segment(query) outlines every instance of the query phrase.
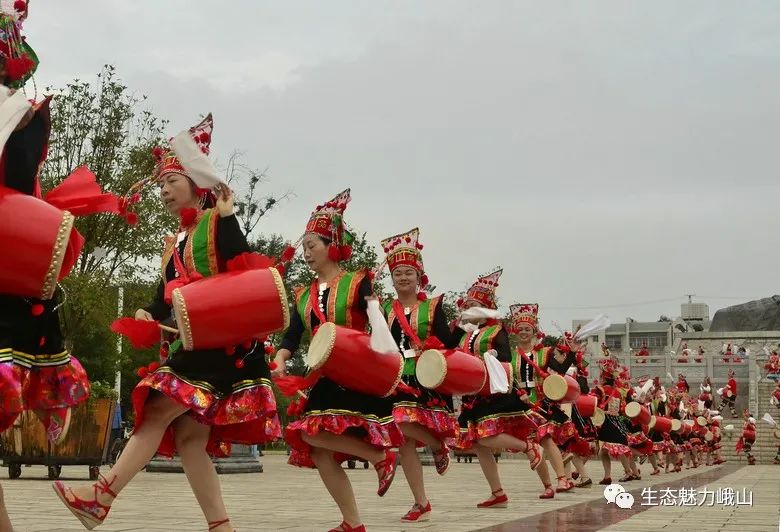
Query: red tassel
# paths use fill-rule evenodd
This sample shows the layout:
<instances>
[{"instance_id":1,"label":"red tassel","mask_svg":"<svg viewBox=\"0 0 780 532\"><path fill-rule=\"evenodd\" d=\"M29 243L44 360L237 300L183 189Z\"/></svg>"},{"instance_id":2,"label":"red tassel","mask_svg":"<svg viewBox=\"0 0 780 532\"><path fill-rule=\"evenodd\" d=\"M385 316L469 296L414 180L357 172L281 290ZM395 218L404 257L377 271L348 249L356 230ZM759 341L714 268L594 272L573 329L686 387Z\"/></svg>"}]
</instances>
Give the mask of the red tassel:
<instances>
[{"instance_id":1,"label":"red tassel","mask_svg":"<svg viewBox=\"0 0 780 532\"><path fill-rule=\"evenodd\" d=\"M275 350L274 346L269 344L270 345L265 345L264 349L265 353L269 355L274 354Z\"/></svg>"},{"instance_id":2,"label":"red tassel","mask_svg":"<svg viewBox=\"0 0 780 532\"><path fill-rule=\"evenodd\" d=\"M243 359L240 358L235 361L235 367L239 369L241 369L243 368L245 364Z\"/></svg>"},{"instance_id":3,"label":"red tassel","mask_svg":"<svg viewBox=\"0 0 780 532\"><path fill-rule=\"evenodd\" d=\"M131 211L126 213L123 217L128 225L134 226L138 224L139 220L137 213Z\"/></svg>"},{"instance_id":4,"label":"red tassel","mask_svg":"<svg viewBox=\"0 0 780 532\"><path fill-rule=\"evenodd\" d=\"M137 369L136 374L139 377L143 379L144 378L148 375L148 370L146 367L142 367Z\"/></svg>"},{"instance_id":5,"label":"red tassel","mask_svg":"<svg viewBox=\"0 0 780 532\"><path fill-rule=\"evenodd\" d=\"M232 356L234 355L236 350L236 346L229 346L225 348L226 355L228 356Z\"/></svg>"},{"instance_id":6,"label":"red tassel","mask_svg":"<svg viewBox=\"0 0 780 532\"><path fill-rule=\"evenodd\" d=\"M153 362L149 364L148 368L149 372L153 372L157 370L160 366L159 362L153 361Z\"/></svg>"},{"instance_id":7,"label":"red tassel","mask_svg":"<svg viewBox=\"0 0 780 532\"><path fill-rule=\"evenodd\" d=\"M75 216L82 216L99 213L107 213L120 214L120 198L113 194L103 192L97 182L95 175L85 166L79 166L69 176L47 194L44 199L48 203L62 210L67 210Z\"/></svg>"},{"instance_id":8,"label":"red tassel","mask_svg":"<svg viewBox=\"0 0 780 532\"><path fill-rule=\"evenodd\" d=\"M340 247L340 252L341 260L348 260L351 258L352 254L352 247L349 245L343 245L341 246Z\"/></svg>"},{"instance_id":9,"label":"red tassel","mask_svg":"<svg viewBox=\"0 0 780 532\"><path fill-rule=\"evenodd\" d=\"M282 394L286 396L294 396L300 391L311 387L318 380L320 375L319 372L312 372L306 377L294 376L276 377L273 379Z\"/></svg>"},{"instance_id":10,"label":"red tassel","mask_svg":"<svg viewBox=\"0 0 780 532\"><path fill-rule=\"evenodd\" d=\"M156 161L160 161L164 158L165 152L163 148L159 146L157 146L153 148L152 153L153 157Z\"/></svg>"},{"instance_id":11,"label":"red tassel","mask_svg":"<svg viewBox=\"0 0 780 532\"><path fill-rule=\"evenodd\" d=\"M18 81L22 79L34 68L35 64L27 55L22 55L24 56L13 58L7 58L5 65L6 73L9 80L14 81Z\"/></svg>"},{"instance_id":12,"label":"red tassel","mask_svg":"<svg viewBox=\"0 0 780 532\"><path fill-rule=\"evenodd\" d=\"M209 142L211 137L210 136L208 132L205 131L200 134L200 142L205 144Z\"/></svg>"},{"instance_id":13,"label":"red tassel","mask_svg":"<svg viewBox=\"0 0 780 532\"><path fill-rule=\"evenodd\" d=\"M281 256L281 261L284 262L289 262L294 257L296 250L296 248L290 245L284 250Z\"/></svg>"},{"instance_id":14,"label":"red tassel","mask_svg":"<svg viewBox=\"0 0 780 532\"><path fill-rule=\"evenodd\" d=\"M286 272L286 267L281 263L277 264L276 263L275 267L281 276L284 276Z\"/></svg>"},{"instance_id":15,"label":"red tassel","mask_svg":"<svg viewBox=\"0 0 780 532\"><path fill-rule=\"evenodd\" d=\"M111 325L111 330L116 333L125 336L135 348L148 348L160 342L160 330L156 321L137 320L128 317L115 320Z\"/></svg>"},{"instance_id":16,"label":"red tassel","mask_svg":"<svg viewBox=\"0 0 780 532\"><path fill-rule=\"evenodd\" d=\"M427 300L427 295L425 292L421 291L420 290L417 294L417 298L419 301L423 301Z\"/></svg>"},{"instance_id":17,"label":"red tassel","mask_svg":"<svg viewBox=\"0 0 780 532\"><path fill-rule=\"evenodd\" d=\"M268 363L268 368L272 371L276 370L278 366L276 362L272 361Z\"/></svg>"},{"instance_id":18,"label":"red tassel","mask_svg":"<svg viewBox=\"0 0 780 532\"><path fill-rule=\"evenodd\" d=\"M41 336L39 340L39 346L42 347L46 344L46 338L45 336Z\"/></svg>"},{"instance_id":19,"label":"red tassel","mask_svg":"<svg viewBox=\"0 0 780 532\"><path fill-rule=\"evenodd\" d=\"M421 277L420 282L421 287L424 288L429 285L429 279L427 275L425 274L424 273Z\"/></svg>"},{"instance_id":20,"label":"red tassel","mask_svg":"<svg viewBox=\"0 0 780 532\"><path fill-rule=\"evenodd\" d=\"M194 208L183 208L180 212L181 227L189 227L195 220L198 214L198 210Z\"/></svg>"},{"instance_id":21,"label":"red tassel","mask_svg":"<svg viewBox=\"0 0 780 532\"><path fill-rule=\"evenodd\" d=\"M14 3L14 9L19 12L24 12L27 8L27 3L22 0L16 0Z\"/></svg>"},{"instance_id":22,"label":"red tassel","mask_svg":"<svg viewBox=\"0 0 780 532\"><path fill-rule=\"evenodd\" d=\"M31 305L31 314L36 317L42 315L44 311L45 310L43 305L38 303Z\"/></svg>"},{"instance_id":23,"label":"red tassel","mask_svg":"<svg viewBox=\"0 0 780 532\"><path fill-rule=\"evenodd\" d=\"M273 266L273 259L259 253L253 252L244 252L227 261L226 268L229 271L241 271L255 269L266 269Z\"/></svg>"},{"instance_id":24,"label":"red tassel","mask_svg":"<svg viewBox=\"0 0 780 532\"><path fill-rule=\"evenodd\" d=\"M339 249L335 244L331 243L328 248L328 257L331 261L336 262L341 262L341 257Z\"/></svg>"}]
</instances>

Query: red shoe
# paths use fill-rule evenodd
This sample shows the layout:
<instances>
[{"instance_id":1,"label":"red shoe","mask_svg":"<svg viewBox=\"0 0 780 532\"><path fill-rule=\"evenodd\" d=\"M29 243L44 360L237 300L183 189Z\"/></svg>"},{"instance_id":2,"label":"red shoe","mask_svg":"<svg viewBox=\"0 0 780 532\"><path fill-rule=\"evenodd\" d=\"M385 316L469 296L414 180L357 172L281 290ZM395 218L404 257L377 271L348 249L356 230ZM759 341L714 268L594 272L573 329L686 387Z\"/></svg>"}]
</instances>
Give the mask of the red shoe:
<instances>
[{"instance_id":1,"label":"red shoe","mask_svg":"<svg viewBox=\"0 0 780 532\"><path fill-rule=\"evenodd\" d=\"M492 498L477 504L477 507L482 509L489 508L506 508L508 505L508 498L506 494L498 495L497 494L503 491L500 487L499 489L492 492Z\"/></svg>"},{"instance_id":2,"label":"red shoe","mask_svg":"<svg viewBox=\"0 0 780 532\"><path fill-rule=\"evenodd\" d=\"M99 480L93 485L94 489L94 498L91 502L81 499L74 494L71 488L66 487L60 480L53 483L53 488L61 500L66 506L81 522L89 531L103 523L109 513L110 505L104 505L97 500L98 492L110 495L115 498L118 496L109 488L116 478L115 476L110 483L101 475Z\"/></svg>"},{"instance_id":3,"label":"red shoe","mask_svg":"<svg viewBox=\"0 0 780 532\"><path fill-rule=\"evenodd\" d=\"M439 475L444 475L447 471L450 465L450 456L448 447L442 443L442 448L437 452L433 452L434 463L436 470Z\"/></svg>"},{"instance_id":4,"label":"red shoe","mask_svg":"<svg viewBox=\"0 0 780 532\"><path fill-rule=\"evenodd\" d=\"M553 490L551 485L545 485L545 491L540 495L539 496L540 499L550 499L554 498L555 494L555 490Z\"/></svg>"},{"instance_id":5,"label":"red shoe","mask_svg":"<svg viewBox=\"0 0 780 532\"><path fill-rule=\"evenodd\" d=\"M230 518L227 518L222 520L210 522L207 523L209 527L208 530L210 531L217 528L222 525L226 524L230 522Z\"/></svg>"},{"instance_id":6,"label":"red shoe","mask_svg":"<svg viewBox=\"0 0 780 532\"><path fill-rule=\"evenodd\" d=\"M366 532L366 528L363 524L353 527L349 525L345 522L342 522L337 528L331 529L327 532Z\"/></svg>"},{"instance_id":7,"label":"red shoe","mask_svg":"<svg viewBox=\"0 0 780 532\"><path fill-rule=\"evenodd\" d=\"M535 470L542 461L542 455L539 448L538 444L526 442L529 448L524 453L529 457L529 461L531 470Z\"/></svg>"},{"instance_id":8,"label":"red shoe","mask_svg":"<svg viewBox=\"0 0 780 532\"><path fill-rule=\"evenodd\" d=\"M430 502L427 502L426 506L424 507L419 504L415 503L413 506L401 520L409 522L419 522L426 521L430 518L431 507Z\"/></svg>"},{"instance_id":9,"label":"red shoe","mask_svg":"<svg viewBox=\"0 0 780 532\"><path fill-rule=\"evenodd\" d=\"M379 475L379 486L376 494L381 497L386 493L391 485L394 478L397 466L397 453L388 449L385 454L385 459L375 464L375 469Z\"/></svg>"},{"instance_id":10,"label":"red shoe","mask_svg":"<svg viewBox=\"0 0 780 532\"><path fill-rule=\"evenodd\" d=\"M606 477L600 481L599 484L602 485L610 485L612 484L612 480L611 477Z\"/></svg>"},{"instance_id":11,"label":"red shoe","mask_svg":"<svg viewBox=\"0 0 780 532\"><path fill-rule=\"evenodd\" d=\"M575 487L573 482L572 482L564 476L559 476L561 477L557 477L558 483L559 484L555 491L558 493L566 492L571 490ZM563 481L563 486L560 485Z\"/></svg>"}]
</instances>

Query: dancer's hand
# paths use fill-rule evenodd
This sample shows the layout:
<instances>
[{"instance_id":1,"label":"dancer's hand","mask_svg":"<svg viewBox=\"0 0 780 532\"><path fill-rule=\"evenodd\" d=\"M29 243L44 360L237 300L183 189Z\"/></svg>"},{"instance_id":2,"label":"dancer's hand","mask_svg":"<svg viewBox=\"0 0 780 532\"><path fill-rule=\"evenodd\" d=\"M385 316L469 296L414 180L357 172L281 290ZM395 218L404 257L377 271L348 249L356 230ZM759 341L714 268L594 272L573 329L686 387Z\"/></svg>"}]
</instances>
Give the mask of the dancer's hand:
<instances>
[{"instance_id":1,"label":"dancer's hand","mask_svg":"<svg viewBox=\"0 0 780 532\"><path fill-rule=\"evenodd\" d=\"M214 187L214 192L216 196L216 207L221 217L226 217L232 215L234 212L234 198L232 190L225 184L220 183Z\"/></svg>"},{"instance_id":2,"label":"dancer's hand","mask_svg":"<svg viewBox=\"0 0 780 532\"><path fill-rule=\"evenodd\" d=\"M286 362L291 354L290 350L284 349L279 349L273 361L276 365L275 369L271 371L271 375L277 377L283 377L287 375L286 370Z\"/></svg>"},{"instance_id":3,"label":"dancer's hand","mask_svg":"<svg viewBox=\"0 0 780 532\"><path fill-rule=\"evenodd\" d=\"M154 319L152 315L147 311L143 309L138 309L135 314L135 319L139 320L148 321L154 321Z\"/></svg>"}]
</instances>

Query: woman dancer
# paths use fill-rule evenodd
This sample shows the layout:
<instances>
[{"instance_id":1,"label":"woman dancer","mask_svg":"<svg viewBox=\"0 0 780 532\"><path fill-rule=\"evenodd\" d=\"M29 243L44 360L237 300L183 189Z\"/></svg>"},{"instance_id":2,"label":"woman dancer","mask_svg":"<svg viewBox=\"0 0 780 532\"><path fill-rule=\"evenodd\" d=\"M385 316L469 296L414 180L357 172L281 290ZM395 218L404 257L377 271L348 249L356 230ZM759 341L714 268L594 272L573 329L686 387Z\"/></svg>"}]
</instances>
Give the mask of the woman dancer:
<instances>
[{"instance_id":1,"label":"woman dancer","mask_svg":"<svg viewBox=\"0 0 780 532\"><path fill-rule=\"evenodd\" d=\"M290 465L316 468L322 480L342 514L342 523L330 532L365 531L360 517L351 484L340 464L354 455L372 463L378 474L378 495L383 496L389 488L395 475L397 453L390 449L403 445L403 436L392 418L392 401L349 390L322 376L313 386L302 409L302 417L286 426L285 438L292 448ZM367 327L367 298L373 297L371 283L366 271L345 272L340 263L351 257L350 236L344 227L343 214L350 200L350 191L346 190L330 201L317 207L310 217L302 242L305 260L315 274L312 285L296 290L295 312L275 358L277 374L284 375L285 363L298 348L304 332L312 334L320 324L327 322L362 331Z\"/></svg>"},{"instance_id":2,"label":"woman dancer","mask_svg":"<svg viewBox=\"0 0 780 532\"><path fill-rule=\"evenodd\" d=\"M517 393L514 383L509 383L508 393L499 393L486 396L463 396L462 411L459 417L460 433L458 447L462 449L473 448L492 493L490 498L478 504L478 508L498 508L507 506L508 498L502 487L493 449L502 448L524 452L529 458L531 469L536 470L546 489L540 498L550 498L554 495L547 470L538 445L534 442L538 425L545 420L533 410L527 397L523 398ZM502 271L498 270L477 280L467 292L465 299L458 302L461 309L461 318L454 333L459 340L459 349L483 358L488 354L495 356L499 361L511 363L512 359L507 332L497 318L495 291Z\"/></svg>"},{"instance_id":3,"label":"woman dancer","mask_svg":"<svg viewBox=\"0 0 780 532\"><path fill-rule=\"evenodd\" d=\"M156 453L168 456L178 453L188 480L211 531L220 532L232 530L222 496L219 479L209 455L225 455L229 443L262 444L279 438L281 433L263 344L255 340L244 346L185 351L179 342L172 343L165 363L142 380L131 394L136 417L134 432L119 459L106 476L90 486L68 487L57 480L54 489L65 504L89 530L105 521L114 499ZM224 182L195 181L173 152L155 149L157 163L154 175L138 186L155 182L160 188L161 200L169 212L180 217L178 237L168 237L162 263L162 278L153 304L136 312L136 320L171 320L170 290L187 281L220 273L231 259L250 250L234 213L233 194ZM213 124L210 115L189 132L206 157Z\"/></svg>"},{"instance_id":4,"label":"woman dancer","mask_svg":"<svg viewBox=\"0 0 780 532\"><path fill-rule=\"evenodd\" d=\"M452 398L420 386L416 376L416 360L424 349L454 347L450 330L442 307L442 296L429 299L423 290L429 283L423 264L421 251L423 246L419 241L419 230L415 228L406 233L387 238L382 243L397 298L383 304L392 336L405 358L403 380L415 393L397 393L392 415L407 440L400 449L400 460L415 501L412 507L401 520L406 521L427 521L432 508L425 492L422 466L416 450L417 445L428 445L432 450L437 473L442 475L448 470L450 459L447 441L454 441L459 431L457 421L453 415Z\"/></svg>"}]
</instances>

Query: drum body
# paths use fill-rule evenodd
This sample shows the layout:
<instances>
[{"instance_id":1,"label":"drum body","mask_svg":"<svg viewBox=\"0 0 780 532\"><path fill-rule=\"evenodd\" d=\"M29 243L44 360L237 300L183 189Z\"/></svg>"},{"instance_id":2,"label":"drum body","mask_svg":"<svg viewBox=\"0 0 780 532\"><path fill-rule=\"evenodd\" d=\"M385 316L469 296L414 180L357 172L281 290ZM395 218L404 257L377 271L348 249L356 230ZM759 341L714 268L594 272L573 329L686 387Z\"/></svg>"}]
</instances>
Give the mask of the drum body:
<instances>
[{"instance_id":1,"label":"drum body","mask_svg":"<svg viewBox=\"0 0 780 532\"><path fill-rule=\"evenodd\" d=\"M370 337L367 333L326 322L319 327L310 344L307 363L312 371L321 371L323 375L347 389L373 396L386 397L392 394L402 377L404 362L401 353L378 353L370 348Z\"/></svg>"},{"instance_id":2,"label":"drum body","mask_svg":"<svg viewBox=\"0 0 780 532\"><path fill-rule=\"evenodd\" d=\"M672 419L667 417L659 416L652 416L648 424L649 428L657 432L664 433L669 433L672 429Z\"/></svg>"},{"instance_id":3,"label":"drum body","mask_svg":"<svg viewBox=\"0 0 780 532\"><path fill-rule=\"evenodd\" d=\"M418 380L422 386L446 395L476 395L486 388L489 390L488 373L484 362L478 357L460 350L444 350L432 349L424 351L417 361L416 374Z\"/></svg>"},{"instance_id":4,"label":"drum body","mask_svg":"<svg viewBox=\"0 0 780 532\"><path fill-rule=\"evenodd\" d=\"M581 395L576 399L575 404L579 413L584 417L593 417L598 409L598 397L594 395L586 394L588 395Z\"/></svg>"},{"instance_id":5,"label":"drum body","mask_svg":"<svg viewBox=\"0 0 780 532\"><path fill-rule=\"evenodd\" d=\"M573 378L567 375L561 375L553 374L546 377L543 382L542 387L545 397L549 398L550 400L569 403L574 401L580 396L580 388L578 382Z\"/></svg>"},{"instance_id":6,"label":"drum body","mask_svg":"<svg viewBox=\"0 0 780 532\"><path fill-rule=\"evenodd\" d=\"M632 419L637 423L639 423L644 426L649 424L652 416L649 410L646 406L636 402L631 402L626 405L625 410L626 416Z\"/></svg>"},{"instance_id":7,"label":"drum body","mask_svg":"<svg viewBox=\"0 0 780 532\"><path fill-rule=\"evenodd\" d=\"M4 245L3 259L0 263L0 293L43 299L50 299L53 295L58 281L67 275L78 257L84 241L73 228L74 217L70 212L60 210L40 199L24 194L13 192L8 189L0 187L0 230L0 240Z\"/></svg>"},{"instance_id":8,"label":"drum body","mask_svg":"<svg viewBox=\"0 0 780 532\"><path fill-rule=\"evenodd\" d=\"M247 340L264 338L272 333L286 329L289 325L290 317L286 292L279 272L274 268L225 272L211 276L173 290L172 295L173 308L184 350L222 348L241 344Z\"/></svg>"}]
</instances>

